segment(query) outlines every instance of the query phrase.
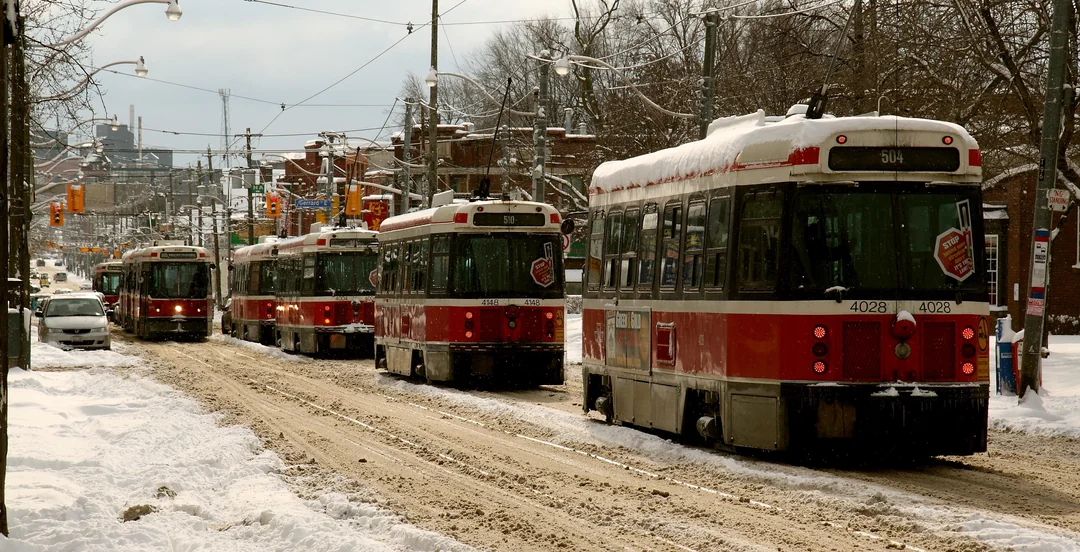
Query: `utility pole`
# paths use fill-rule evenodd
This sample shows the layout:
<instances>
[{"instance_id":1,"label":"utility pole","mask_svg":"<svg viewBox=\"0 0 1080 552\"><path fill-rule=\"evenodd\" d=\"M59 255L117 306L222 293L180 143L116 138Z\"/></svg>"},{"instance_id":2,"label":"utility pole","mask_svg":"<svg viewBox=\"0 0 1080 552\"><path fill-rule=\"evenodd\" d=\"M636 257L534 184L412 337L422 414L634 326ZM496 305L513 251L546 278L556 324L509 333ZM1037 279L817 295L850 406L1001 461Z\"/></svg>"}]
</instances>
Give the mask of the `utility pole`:
<instances>
[{"instance_id":1,"label":"utility pole","mask_svg":"<svg viewBox=\"0 0 1080 552\"><path fill-rule=\"evenodd\" d=\"M334 181L335 175L334 152L333 140L334 134L327 132L322 134L326 140L327 162L325 199L327 203L325 219L328 225L333 226L332 198L335 188Z\"/></svg>"},{"instance_id":2,"label":"utility pole","mask_svg":"<svg viewBox=\"0 0 1080 552\"><path fill-rule=\"evenodd\" d=\"M246 181L248 200L247 204L248 232L248 244L251 245L255 243L254 234L254 221L253 198L253 193L254 179L249 185ZM249 126L245 133L236 135L238 137L242 136L246 138L246 154L247 168L252 171L253 168L251 141L251 137L261 137L261 134L252 134Z\"/></svg>"},{"instance_id":3,"label":"utility pole","mask_svg":"<svg viewBox=\"0 0 1080 552\"><path fill-rule=\"evenodd\" d=\"M13 37L9 36L9 22L6 16L8 1L4 0L4 14L0 14L0 74L0 142L6 151L0 155L0 248L0 273L6 277L9 259L8 254L8 180L9 168L7 150L9 144L8 89L8 46ZM0 533L9 537L9 532L6 502L6 483L8 443L8 395L9 357L6 346L0 357L0 459L2 463L0 471ZM0 336L6 341L9 329L7 309L8 299L8 287L6 281L0 288L0 304L4 309L0 321Z\"/></svg>"},{"instance_id":4,"label":"utility pole","mask_svg":"<svg viewBox=\"0 0 1080 552\"><path fill-rule=\"evenodd\" d=\"M29 131L30 107L28 103L30 95L26 73L25 46L25 28L24 19L21 14L17 14L17 33L12 52L12 90L18 90L12 94L12 131L14 139L18 139L21 163L12 190L14 200L10 204L17 210L19 223L17 235L13 241L17 250L18 267L16 271L20 278L20 291L19 310L21 314L29 309L29 275L30 269L29 240L31 217L31 203L30 192L34 179L34 162ZM19 365L25 368L29 366L30 358L30 344L29 327L23 323L20 316L20 340Z\"/></svg>"},{"instance_id":5,"label":"utility pole","mask_svg":"<svg viewBox=\"0 0 1080 552\"><path fill-rule=\"evenodd\" d=\"M220 309L223 304L222 298L221 277L221 268L220 245L216 215L216 201L212 203L212 219L214 243L215 267L214 273L215 283L215 295L216 304Z\"/></svg>"},{"instance_id":6,"label":"utility pole","mask_svg":"<svg viewBox=\"0 0 1080 552\"><path fill-rule=\"evenodd\" d=\"M411 151L412 129L413 125L412 118L412 110L413 98L406 98L405 115L403 134L403 164L401 174L402 183L401 186L402 193L401 200L401 214L407 213L410 205L411 171L410 165L411 159Z\"/></svg>"},{"instance_id":7,"label":"utility pole","mask_svg":"<svg viewBox=\"0 0 1080 552\"><path fill-rule=\"evenodd\" d=\"M1069 32L1069 21L1072 5L1069 0L1055 0L1053 11L1041 141L1041 155L1038 180L1034 198L1033 243L1029 272L1029 289L1024 328L1024 341L1018 393L1022 401L1028 388L1039 391L1045 315L1048 309L1046 292L1050 270L1050 215L1047 192L1055 187L1059 154L1059 136L1065 96L1064 89L1066 62L1066 49Z\"/></svg>"},{"instance_id":8,"label":"utility pole","mask_svg":"<svg viewBox=\"0 0 1080 552\"><path fill-rule=\"evenodd\" d=\"M705 19L706 32L704 58L702 70L700 115L699 126L699 139L705 139L709 126L713 118L713 98L716 40L717 29L719 22L719 13L714 11L706 14Z\"/></svg>"},{"instance_id":9,"label":"utility pole","mask_svg":"<svg viewBox=\"0 0 1080 552\"><path fill-rule=\"evenodd\" d=\"M510 188L510 179L509 174L510 168L509 145L509 125L502 125L497 131L502 133L501 142L503 172L502 170L502 193L508 193Z\"/></svg>"},{"instance_id":10,"label":"utility pole","mask_svg":"<svg viewBox=\"0 0 1080 552\"><path fill-rule=\"evenodd\" d=\"M196 231L197 235L197 245L202 248L203 245L203 234L202 229L203 223L203 219L201 198L197 194L195 203L198 213L198 222ZM197 160L196 181L196 192L201 186L202 179L201 163L201 159Z\"/></svg>"},{"instance_id":11,"label":"utility pole","mask_svg":"<svg viewBox=\"0 0 1080 552\"><path fill-rule=\"evenodd\" d=\"M534 121L533 139L534 145L534 158L532 170L533 190L533 200L541 203L545 203L546 190L545 189L544 170L546 162L547 138L547 116L546 112L548 99L548 85L551 56L549 51L545 49L540 52L539 57L543 60L540 64L539 89L536 105L536 115Z\"/></svg>"},{"instance_id":12,"label":"utility pole","mask_svg":"<svg viewBox=\"0 0 1080 552\"><path fill-rule=\"evenodd\" d=\"M439 119L437 110L438 106L437 97L437 84L430 87L429 112L428 120L429 124L429 156L427 197L425 206L431 206L438 183L438 151L437 147L438 141L438 125ZM432 0L431 49L431 69L437 72L438 66L438 0Z\"/></svg>"}]
</instances>

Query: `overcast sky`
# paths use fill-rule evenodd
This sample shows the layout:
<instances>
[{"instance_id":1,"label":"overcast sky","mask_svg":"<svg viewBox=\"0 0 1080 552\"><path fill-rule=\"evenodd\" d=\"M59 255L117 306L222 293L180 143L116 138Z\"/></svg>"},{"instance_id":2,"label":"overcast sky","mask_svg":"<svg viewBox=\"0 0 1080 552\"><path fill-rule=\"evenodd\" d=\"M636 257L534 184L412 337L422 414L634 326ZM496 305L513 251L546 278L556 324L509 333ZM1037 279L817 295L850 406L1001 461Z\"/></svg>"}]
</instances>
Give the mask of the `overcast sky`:
<instances>
[{"instance_id":1,"label":"overcast sky","mask_svg":"<svg viewBox=\"0 0 1080 552\"><path fill-rule=\"evenodd\" d=\"M249 0L181 0L183 19L173 23L166 18L163 3L131 6L108 19L89 40L95 65L145 56L150 81L133 77L133 66L116 67L126 75L99 73L96 78L106 92L104 105L126 125L132 103L137 116L143 116L143 145L184 150L220 149L222 137L165 134L151 129L220 135L222 127L222 104L217 89L230 89L230 133L242 133L247 128L269 135L252 143L259 149L301 149L305 141L326 130L376 129L351 133L374 138L383 124L408 72L424 76L429 66L430 27L418 29L376 60L371 60L407 34L404 22L419 27L431 18L430 0L280 0L275 3L390 21L383 23L286 8ZM463 25L459 23L525 19L545 16L566 17L571 14L570 0L440 0L440 13L445 13L439 32L439 67L450 71L482 45L493 30L509 23ZM350 77L301 106L282 111L279 104L294 105L366 65ZM195 156L177 154L176 166L194 163ZM329 104L371 104L375 107L317 107ZM207 89L211 92L190 89L156 80ZM274 137L270 134L297 134L304 136Z\"/></svg>"}]
</instances>

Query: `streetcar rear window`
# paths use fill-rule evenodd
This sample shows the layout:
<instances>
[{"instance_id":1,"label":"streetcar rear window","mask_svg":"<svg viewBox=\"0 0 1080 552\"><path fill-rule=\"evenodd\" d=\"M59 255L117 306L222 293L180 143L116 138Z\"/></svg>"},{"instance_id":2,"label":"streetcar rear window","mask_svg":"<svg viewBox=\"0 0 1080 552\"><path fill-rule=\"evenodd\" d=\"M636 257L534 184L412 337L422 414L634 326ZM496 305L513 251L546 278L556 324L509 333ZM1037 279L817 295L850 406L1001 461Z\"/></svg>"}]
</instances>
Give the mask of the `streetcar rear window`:
<instances>
[{"instance_id":1,"label":"streetcar rear window","mask_svg":"<svg viewBox=\"0 0 1080 552\"><path fill-rule=\"evenodd\" d=\"M315 295L341 295L374 294L375 288L378 254L370 252L361 252L320 253L317 260L315 284Z\"/></svg>"},{"instance_id":2,"label":"streetcar rear window","mask_svg":"<svg viewBox=\"0 0 1080 552\"><path fill-rule=\"evenodd\" d=\"M560 236L549 234L500 234L462 235L456 236L455 242L451 285L453 293L467 297L506 297L551 298L563 296L564 282Z\"/></svg>"},{"instance_id":3,"label":"streetcar rear window","mask_svg":"<svg viewBox=\"0 0 1080 552\"><path fill-rule=\"evenodd\" d=\"M209 266L203 263L177 262L179 263L153 263L150 272L150 296L156 298L206 298L209 294Z\"/></svg>"}]
</instances>

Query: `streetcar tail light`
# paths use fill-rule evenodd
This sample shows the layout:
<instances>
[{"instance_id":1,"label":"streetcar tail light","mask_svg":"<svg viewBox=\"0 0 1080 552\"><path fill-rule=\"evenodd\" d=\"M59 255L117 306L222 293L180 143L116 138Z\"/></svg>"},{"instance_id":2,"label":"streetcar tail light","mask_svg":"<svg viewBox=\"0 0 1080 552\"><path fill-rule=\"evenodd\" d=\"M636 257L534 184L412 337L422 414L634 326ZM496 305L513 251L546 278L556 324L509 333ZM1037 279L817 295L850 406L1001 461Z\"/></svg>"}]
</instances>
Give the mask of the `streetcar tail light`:
<instances>
[{"instance_id":1,"label":"streetcar tail light","mask_svg":"<svg viewBox=\"0 0 1080 552\"><path fill-rule=\"evenodd\" d=\"M974 329L969 326L962 329L962 335L963 339L968 340L972 340L975 335Z\"/></svg>"},{"instance_id":2,"label":"streetcar tail light","mask_svg":"<svg viewBox=\"0 0 1080 552\"><path fill-rule=\"evenodd\" d=\"M845 144L847 141L847 137L844 135L838 135L836 138L836 142L839 144Z\"/></svg>"},{"instance_id":3,"label":"streetcar tail light","mask_svg":"<svg viewBox=\"0 0 1080 552\"><path fill-rule=\"evenodd\" d=\"M324 306L324 312L330 312L331 308L329 305L325 305L327 306Z\"/></svg>"},{"instance_id":4,"label":"streetcar tail light","mask_svg":"<svg viewBox=\"0 0 1080 552\"><path fill-rule=\"evenodd\" d=\"M827 328L822 325L816 325L813 330L813 336L817 339L824 339L827 335Z\"/></svg>"},{"instance_id":5,"label":"streetcar tail light","mask_svg":"<svg viewBox=\"0 0 1080 552\"><path fill-rule=\"evenodd\" d=\"M818 360L813 363L812 368L813 372L820 375L825 373L827 369L827 365L824 361Z\"/></svg>"},{"instance_id":6,"label":"streetcar tail light","mask_svg":"<svg viewBox=\"0 0 1080 552\"><path fill-rule=\"evenodd\" d=\"M944 136L942 139L943 144L947 145L951 145L953 142L953 138L950 136Z\"/></svg>"},{"instance_id":7,"label":"streetcar tail light","mask_svg":"<svg viewBox=\"0 0 1080 552\"><path fill-rule=\"evenodd\" d=\"M549 320L552 320L554 316L553 312L549 311L545 313L545 317Z\"/></svg>"},{"instance_id":8,"label":"streetcar tail light","mask_svg":"<svg viewBox=\"0 0 1080 552\"><path fill-rule=\"evenodd\" d=\"M471 339L473 336L473 332L471 331L466 331L465 333L465 337Z\"/></svg>"},{"instance_id":9,"label":"streetcar tail light","mask_svg":"<svg viewBox=\"0 0 1080 552\"><path fill-rule=\"evenodd\" d=\"M464 323L464 327L467 329L472 329L474 326L474 322L471 320L466 320Z\"/></svg>"},{"instance_id":10,"label":"streetcar tail light","mask_svg":"<svg viewBox=\"0 0 1080 552\"><path fill-rule=\"evenodd\" d=\"M332 321L328 318L324 318L324 324L329 325L331 322Z\"/></svg>"},{"instance_id":11,"label":"streetcar tail light","mask_svg":"<svg viewBox=\"0 0 1080 552\"><path fill-rule=\"evenodd\" d=\"M966 358L970 358L975 356L976 351L975 346L969 343L962 344L961 352L962 356Z\"/></svg>"},{"instance_id":12,"label":"streetcar tail light","mask_svg":"<svg viewBox=\"0 0 1080 552\"><path fill-rule=\"evenodd\" d=\"M473 317L473 313L470 311L466 311L465 316L466 319L471 320Z\"/></svg>"},{"instance_id":13,"label":"streetcar tail light","mask_svg":"<svg viewBox=\"0 0 1080 552\"><path fill-rule=\"evenodd\" d=\"M824 357L828 352L828 347L825 343L819 342L814 344L812 348L812 352L815 356L820 357Z\"/></svg>"},{"instance_id":14,"label":"streetcar tail light","mask_svg":"<svg viewBox=\"0 0 1080 552\"><path fill-rule=\"evenodd\" d=\"M554 224L558 224L560 221L559 214L557 213L551 213L550 216L550 222Z\"/></svg>"},{"instance_id":15,"label":"streetcar tail light","mask_svg":"<svg viewBox=\"0 0 1080 552\"><path fill-rule=\"evenodd\" d=\"M975 370L974 364L970 362L966 362L962 364L961 369L962 373L969 376L973 374Z\"/></svg>"},{"instance_id":16,"label":"streetcar tail light","mask_svg":"<svg viewBox=\"0 0 1080 552\"><path fill-rule=\"evenodd\" d=\"M463 224L468 222L468 213L456 213L454 216L454 223L461 223Z\"/></svg>"}]
</instances>

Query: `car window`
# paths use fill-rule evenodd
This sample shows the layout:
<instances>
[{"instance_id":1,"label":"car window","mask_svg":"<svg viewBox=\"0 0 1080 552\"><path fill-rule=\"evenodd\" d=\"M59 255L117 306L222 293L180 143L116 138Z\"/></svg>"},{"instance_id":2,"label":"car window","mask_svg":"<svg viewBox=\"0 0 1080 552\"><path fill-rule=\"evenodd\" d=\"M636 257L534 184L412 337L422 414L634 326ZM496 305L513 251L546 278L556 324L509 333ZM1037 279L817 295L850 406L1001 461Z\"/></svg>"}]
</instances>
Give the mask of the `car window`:
<instances>
[{"instance_id":1,"label":"car window","mask_svg":"<svg viewBox=\"0 0 1080 552\"><path fill-rule=\"evenodd\" d=\"M45 313L45 317L74 316L104 316L100 301L96 299L82 298L73 298L61 300L55 299L48 302Z\"/></svg>"}]
</instances>

